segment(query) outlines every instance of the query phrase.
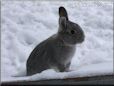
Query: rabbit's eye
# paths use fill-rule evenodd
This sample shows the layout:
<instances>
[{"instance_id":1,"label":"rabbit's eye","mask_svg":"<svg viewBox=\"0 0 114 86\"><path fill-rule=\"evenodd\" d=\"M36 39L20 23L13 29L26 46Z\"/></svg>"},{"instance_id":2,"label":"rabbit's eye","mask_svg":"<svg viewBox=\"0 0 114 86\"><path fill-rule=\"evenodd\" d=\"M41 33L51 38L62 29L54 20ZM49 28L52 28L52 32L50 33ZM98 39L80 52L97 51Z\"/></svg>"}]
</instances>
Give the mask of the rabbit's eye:
<instances>
[{"instance_id":1,"label":"rabbit's eye","mask_svg":"<svg viewBox=\"0 0 114 86\"><path fill-rule=\"evenodd\" d=\"M71 34L74 34L76 32L73 30L71 30Z\"/></svg>"}]
</instances>

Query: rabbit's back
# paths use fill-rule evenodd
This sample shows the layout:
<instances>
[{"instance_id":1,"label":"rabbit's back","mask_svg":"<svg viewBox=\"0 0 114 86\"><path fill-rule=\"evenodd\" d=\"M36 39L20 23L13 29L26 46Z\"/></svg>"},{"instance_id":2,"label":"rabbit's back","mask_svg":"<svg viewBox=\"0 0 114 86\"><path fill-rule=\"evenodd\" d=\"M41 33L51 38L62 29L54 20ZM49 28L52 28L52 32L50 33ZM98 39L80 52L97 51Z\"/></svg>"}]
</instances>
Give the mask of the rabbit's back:
<instances>
[{"instance_id":1,"label":"rabbit's back","mask_svg":"<svg viewBox=\"0 0 114 86\"><path fill-rule=\"evenodd\" d=\"M50 68L51 62L53 65L53 60L52 62L53 58L54 54L53 56L54 50L52 49L56 49L51 47L55 45L53 44L56 37L56 34L52 36L42 42L35 47L31 53L28 59L26 64L27 66L27 75L31 75L37 73L39 73L44 70Z\"/></svg>"}]
</instances>

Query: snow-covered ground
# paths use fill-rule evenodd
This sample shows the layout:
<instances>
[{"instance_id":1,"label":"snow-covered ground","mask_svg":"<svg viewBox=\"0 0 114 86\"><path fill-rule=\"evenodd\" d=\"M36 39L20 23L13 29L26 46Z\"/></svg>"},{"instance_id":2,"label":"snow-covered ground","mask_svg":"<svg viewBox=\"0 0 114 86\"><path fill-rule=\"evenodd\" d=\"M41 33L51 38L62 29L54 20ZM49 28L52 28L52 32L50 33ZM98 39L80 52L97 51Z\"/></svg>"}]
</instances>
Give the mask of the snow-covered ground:
<instances>
[{"instance_id":1,"label":"snow-covered ground","mask_svg":"<svg viewBox=\"0 0 114 86\"><path fill-rule=\"evenodd\" d=\"M74 77L92 76L97 75L112 74L113 72L113 3L109 1L84 1L80 2L78 1L46 1L37 1L39 0L29 1L24 0L22 1L9 1L5 0L7 1L2 1L1 6L1 26L2 24L1 33L1 79L2 81L23 80L34 80L55 79L60 79ZM72 71L71 72L67 72L59 73L61 72L56 72L52 69L46 70L41 73L28 77L24 77L24 76L26 72L26 61L30 53L36 45L53 34L57 32L58 28L58 10L59 6L64 6L67 10L69 15L69 19L77 23L81 26L85 33L85 42L79 45L77 45L77 50L72 61L71 67L70 67ZM16 76L21 76L19 77L14 77Z\"/></svg>"}]
</instances>

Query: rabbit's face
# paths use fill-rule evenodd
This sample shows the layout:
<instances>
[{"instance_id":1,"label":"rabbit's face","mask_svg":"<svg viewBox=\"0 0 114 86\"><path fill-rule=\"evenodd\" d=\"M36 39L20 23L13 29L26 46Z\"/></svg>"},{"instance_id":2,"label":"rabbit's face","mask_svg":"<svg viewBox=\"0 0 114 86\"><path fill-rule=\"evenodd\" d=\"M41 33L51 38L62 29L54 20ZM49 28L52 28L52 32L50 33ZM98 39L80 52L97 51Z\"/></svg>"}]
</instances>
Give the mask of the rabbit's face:
<instances>
[{"instance_id":1,"label":"rabbit's face","mask_svg":"<svg viewBox=\"0 0 114 86\"><path fill-rule=\"evenodd\" d=\"M62 39L65 43L70 44L82 43L84 40L84 36L85 38L84 33L80 26L77 24L70 21L69 21L67 12L65 8L64 7L60 7L59 10L59 17L60 15L59 20L59 34L60 34Z\"/></svg>"},{"instance_id":2,"label":"rabbit's face","mask_svg":"<svg viewBox=\"0 0 114 86\"><path fill-rule=\"evenodd\" d=\"M68 43L66 44L71 44L82 43L84 40L84 35L83 31L79 25L70 21L69 21L65 20L67 21L62 21L61 24L61 28L62 28L60 32L62 38L64 42Z\"/></svg>"}]
</instances>

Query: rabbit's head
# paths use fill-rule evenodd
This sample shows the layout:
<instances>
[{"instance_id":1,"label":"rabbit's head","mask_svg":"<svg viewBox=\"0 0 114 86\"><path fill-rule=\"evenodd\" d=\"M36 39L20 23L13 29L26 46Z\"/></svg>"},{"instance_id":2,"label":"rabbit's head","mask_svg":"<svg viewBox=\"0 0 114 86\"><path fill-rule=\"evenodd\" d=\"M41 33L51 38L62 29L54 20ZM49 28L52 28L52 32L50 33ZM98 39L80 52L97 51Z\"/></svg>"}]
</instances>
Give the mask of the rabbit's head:
<instances>
[{"instance_id":1,"label":"rabbit's head","mask_svg":"<svg viewBox=\"0 0 114 86\"><path fill-rule=\"evenodd\" d=\"M68 19L68 15L66 9L63 7L59 7L59 31L58 32L61 38L65 43L69 44L73 44L82 43L84 40L84 36L85 38L84 33L80 26L77 24L73 22L72 22Z\"/></svg>"}]
</instances>

